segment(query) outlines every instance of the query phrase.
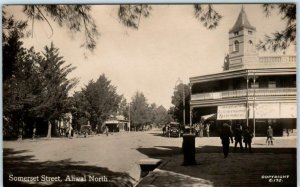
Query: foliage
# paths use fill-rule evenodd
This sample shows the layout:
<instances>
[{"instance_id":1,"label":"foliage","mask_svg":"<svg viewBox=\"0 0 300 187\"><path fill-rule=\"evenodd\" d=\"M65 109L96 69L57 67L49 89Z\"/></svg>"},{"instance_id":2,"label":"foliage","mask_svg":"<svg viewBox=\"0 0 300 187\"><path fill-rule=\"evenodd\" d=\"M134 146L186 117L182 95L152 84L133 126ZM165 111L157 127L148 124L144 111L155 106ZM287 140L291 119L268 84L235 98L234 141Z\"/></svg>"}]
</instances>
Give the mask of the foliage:
<instances>
[{"instance_id":1,"label":"foliage","mask_svg":"<svg viewBox=\"0 0 300 187\"><path fill-rule=\"evenodd\" d=\"M148 105L146 98L143 93L139 92L136 92L134 96L132 98L130 113L131 119L131 123L136 129L139 128L143 128L144 125L149 124L151 120L151 116L149 112Z\"/></svg>"},{"instance_id":2,"label":"foliage","mask_svg":"<svg viewBox=\"0 0 300 187\"><path fill-rule=\"evenodd\" d=\"M59 119L65 113L69 112L70 110L69 100L68 93L77 83L76 79L72 79L68 80L66 76L76 68L70 66L72 65L70 64L66 66L62 56L59 56L59 52L57 48L54 47L53 43L51 43L50 47L46 46L43 53L43 59L39 63L38 70L41 77L41 84L42 90L39 94L37 99L38 105L34 109L36 115L43 118L48 120L52 120Z\"/></svg>"},{"instance_id":3,"label":"foliage","mask_svg":"<svg viewBox=\"0 0 300 187\"><path fill-rule=\"evenodd\" d=\"M2 9L3 15L3 29L6 30L14 28L18 28L21 32L28 24L30 20L32 28L31 33L33 33L34 25L35 21L42 21L46 22L49 26L53 35L54 31L51 22L55 22L61 27L67 27L71 33L77 33L84 32L84 40L81 46L91 51L93 51L96 47L96 41L99 35L95 22L90 13L91 11L91 6L87 5L41 5L24 5L23 12L26 14L28 21L16 21L11 17L7 18L6 12L4 8ZM6 37L6 35L3 36Z\"/></svg>"},{"instance_id":4,"label":"foliage","mask_svg":"<svg viewBox=\"0 0 300 187\"><path fill-rule=\"evenodd\" d=\"M84 106L84 111L85 113L90 115L90 119L92 127L95 128L97 124L98 125L102 125L104 121L108 119L112 114L116 113L119 107L120 101L121 103L122 96L118 95L116 91L116 87L112 85L111 86L111 81L106 78L104 74L102 74L95 82L91 80L88 84L82 91L83 96L81 98L82 103L78 103L81 104L83 108ZM86 117L88 117L87 114Z\"/></svg>"},{"instance_id":5,"label":"foliage","mask_svg":"<svg viewBox=\"0 0 300 187\"><path fill-rule=\"evenodd\" d=\"M160 106L154 109L155 118L154 116L154 123L160 126L162 126L171 122L172 121L171 117L168 113L168 111L162 106Z\"/></svg>"},{"instance_id":6,"label":"foliage","mask_svg":"<svg viewBox=\"0 0 300 187\"><path fill-rule=\"evenodd\" d=\"M41 86L39 86L39 82L37 69L36 65L41 58L38 54L34 52L33 48L28 50L22 47L23 43L19 41L20 37L19 34L14 30L7 40L7 43L3 44L3 98L4 106L3 111L5 116L15 121L21 122L26 116L32 116L32 108L36 100L36 93L41 90Z\"/></svg>"},{"instance_id":7,"label":"foliage","mask_svg":"<svg viewBox=\"0 0 300 187\"><path fill-rule=\"evenodd\" d=\"M42 54L35 52L33 48L27 49L23 47L23 44L20 40L22 35L17 28L9 31L6 40L3 44L3 100L4 104L3 113L6 120L6 125L10 126L14 129L28 125L25 121L32 121L32 119L42 118L45 120L58 120L62 114L69 110L68 91L76 84L76 80L68 80L67 76L74 68L70 67L70 65L65 66L61 56L59 56L58 49L54 48L52 43L50 48L45 46L45 52Z\"/></svg>"},{"instance_id":8,"label":"foliage","mask_svg":"<svg viewBox=\"0 0 300 187\"><path fill-rule=\"evenodd\" d=\"M278 11L278 14L281 15L281 19L286 22L286 27L284 30L275 32L270 36L271 35L266 35L264 40L259 42L258 46L257 44L258 49L264 49L262 50L273 49L271 50L276 51L279 49L283 50L287 48L292 44L296 44L296 4L264 4L263 6L263 10L265 14L267 17L271 16L271 12L275 9L279 10Z\"/></svg>"},{"instance_id":9,"label":"foliage","mask_svg":"<svg viewBox=\"0 0 300 187\"><path fill-rule=\"evenodd\" d=\"M194 7L194 14L197 20L198 20L203 23L203 26L208 29L215 29L218 25L218 24L222 18L222 17L218 12L214 10L212 5L210 4L205 5L203 4L195 4Z\"/></svg>"},{"instance_id":10,"label":"foliage","mask_svg":"<svg viewBox=\"0 0 300 187\"><path fill-rule=\"evenodd\" d=\"M171 111L172 111L172 117L177 121L183 124L183 109L185 109L185 121L187 125L189 122L189 118L190 102L190 90L188 85L182 83L177 85L173 96L172 97L172 103L174 106ZM184 108L183 95L183 91L184 93L185 102L185 106Z\"/></svg>"},{"instance_id":11,"label":"foliage","mask_svg":"<svg viewBox=\"0 0 300 187\"><path fill-rule=\"evenodd\" d=\"M118 15L120 20L125 26L137 29L139 28L140 21L142 16L146 18L150 15L150 12L152 8L150 5L143 4L137 5L133 5L127 4L125 5L120 5Z\"/></svg>"}]
</instances>

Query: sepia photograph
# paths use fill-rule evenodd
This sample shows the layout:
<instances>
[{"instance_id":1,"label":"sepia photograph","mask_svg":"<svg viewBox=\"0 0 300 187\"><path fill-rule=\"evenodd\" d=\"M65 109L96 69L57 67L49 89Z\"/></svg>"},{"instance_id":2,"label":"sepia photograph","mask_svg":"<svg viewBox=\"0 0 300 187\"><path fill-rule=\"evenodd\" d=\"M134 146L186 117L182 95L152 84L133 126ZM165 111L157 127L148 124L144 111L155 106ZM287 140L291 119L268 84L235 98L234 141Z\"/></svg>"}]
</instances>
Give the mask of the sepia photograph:
<instances>
[{"instance_id":1,"label":"sepia photograph","mask_svg":"<svg viewBox=\"0 0 300 187\"><path fill-rule=\"evenodd\" d=\"M52 186L57 187L103 186L112 187L186 187L205 186L210 187L239 186L297 186L297 108L296 3L253 4L216 3L178 4L173 3L139 4L77 4L2 4L2 107L3 186L8 187Z\"/></svg>"}]
</instances>

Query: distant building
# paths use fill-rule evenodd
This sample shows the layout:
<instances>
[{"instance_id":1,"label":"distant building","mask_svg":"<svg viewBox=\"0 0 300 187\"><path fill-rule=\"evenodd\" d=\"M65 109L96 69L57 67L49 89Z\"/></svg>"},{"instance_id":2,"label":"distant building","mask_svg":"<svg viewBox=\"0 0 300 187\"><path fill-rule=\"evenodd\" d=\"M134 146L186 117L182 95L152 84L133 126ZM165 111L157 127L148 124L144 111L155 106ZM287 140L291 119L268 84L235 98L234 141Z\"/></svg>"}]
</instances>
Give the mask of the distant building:
<instances>
[{"instance_id":1,"label":"distant building","mask_svg":"<svg viewBox=\"0 0 300 187\"><path fill-rule=\"evenodd\" d=\"M105 124L108 128L108 131L111 132L112 132L129 131L129 127L130 127L128 119L127 121L124 116L120 115L116 116L111 116L106 122L105 120Z\"/></svg>"},{"instance_id":2,"label":"distant building","mask_svg":"<svg viewBox=\"0 0 300 187\"><path fill-rule=\"evenodd\" d=\"M212 114L216 114L216 118L213 122L212 130L218 130L218 124L227 121L233 125L238 124L245 126L249 126L256 135L261 135L265 136L268 125L272 125L276 135L283 135L286 129L296 129L297 108L296 89L296 56L289 56L285 55L279 56L259 56L255 47L256 33L256 28L250 24L244 9L242 8L238 17L234 25L229 31L229 68L220 73L191 77L190 78L191 97L190 106L190 118L193 119L193 123L198 123L202 116L206 116Z\"/></svg>"}]
</instances>

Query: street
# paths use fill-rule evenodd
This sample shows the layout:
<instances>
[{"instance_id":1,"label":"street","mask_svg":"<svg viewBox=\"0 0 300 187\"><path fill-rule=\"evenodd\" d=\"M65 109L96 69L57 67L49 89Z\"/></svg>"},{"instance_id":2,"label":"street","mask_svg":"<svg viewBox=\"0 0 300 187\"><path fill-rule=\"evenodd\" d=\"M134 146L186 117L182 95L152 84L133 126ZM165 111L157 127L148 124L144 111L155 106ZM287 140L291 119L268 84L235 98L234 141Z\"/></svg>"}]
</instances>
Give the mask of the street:
<instances>
[{"instance_id":1,"label":"street","mask_svg":"<svg viewBox=\"0 0 300 187\"><path fill-rule=\"evenodd\" d=\"M182 138L173 138L163 137L160 129L143 132L123 132L106 135L102 134L85 138L59 138L30 140L26 139L21 142L15 141L3 141L4 155L4 182L5 186L16 186L24 183L24 180L16 181L18 177L27 175L32 177L36 176L40 176L38 182L30 181L26 182L25 184L30 184L64 186L68 183L72 186L91 186L91 184L98 186L100 181L102 186L132 186L139 180L140 172L138 163L140 159L149 158L168 158L182 154L181 153ZM296 145L296 137L275 137L274 146L267 146L265 142L265 137L256 137L253 142L254 153L263 153L267 152L274 153L282 153L294 156ZM220 139L218 137L202 138L196 138L196 153L213 153L213 156L223 158L221 151ZM53 176L53 180L41 181L42 174L49 178ZM90 177L98 180L87 184L85 180L91 181ZM14 177L15 181L8 181ZM58 177L62 179L54 181ZM76 180L84 180L79 182Z\"/></svg>"}]
</instances>

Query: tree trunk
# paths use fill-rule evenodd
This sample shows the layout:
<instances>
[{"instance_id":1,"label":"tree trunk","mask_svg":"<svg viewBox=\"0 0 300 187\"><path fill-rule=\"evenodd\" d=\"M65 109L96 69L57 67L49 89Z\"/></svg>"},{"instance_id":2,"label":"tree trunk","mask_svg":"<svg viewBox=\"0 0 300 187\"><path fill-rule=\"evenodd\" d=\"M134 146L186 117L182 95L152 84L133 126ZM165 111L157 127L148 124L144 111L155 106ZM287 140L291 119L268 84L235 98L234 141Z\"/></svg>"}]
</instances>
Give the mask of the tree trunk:
<instances>
[{"instance_id":1,"label":"tree trunk","mask_svg":"<svg viewBox=\"0 0 300 187\"><path fill-rule=\"evenodd\" d=\"M48 121L48 129L47 138L51 138L51 135L52 125L50 121Z\"/></svg>"}]
</instances>

